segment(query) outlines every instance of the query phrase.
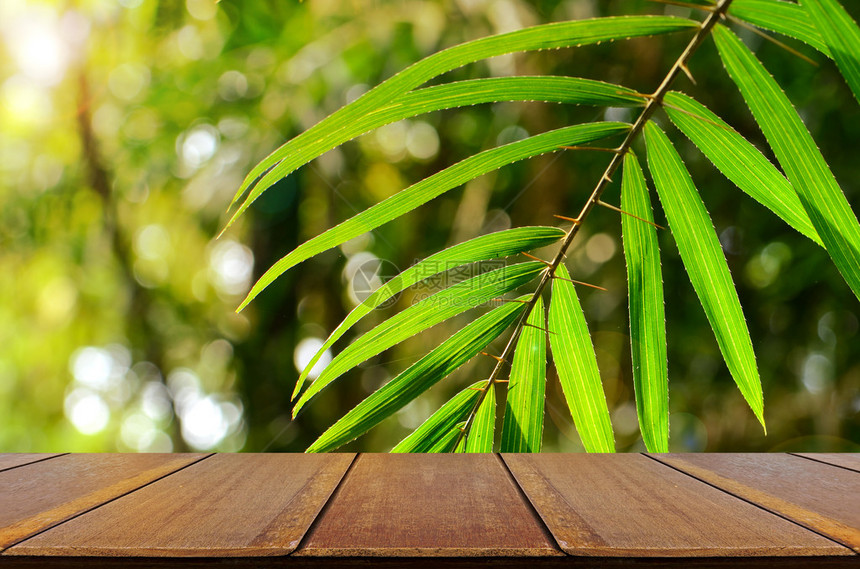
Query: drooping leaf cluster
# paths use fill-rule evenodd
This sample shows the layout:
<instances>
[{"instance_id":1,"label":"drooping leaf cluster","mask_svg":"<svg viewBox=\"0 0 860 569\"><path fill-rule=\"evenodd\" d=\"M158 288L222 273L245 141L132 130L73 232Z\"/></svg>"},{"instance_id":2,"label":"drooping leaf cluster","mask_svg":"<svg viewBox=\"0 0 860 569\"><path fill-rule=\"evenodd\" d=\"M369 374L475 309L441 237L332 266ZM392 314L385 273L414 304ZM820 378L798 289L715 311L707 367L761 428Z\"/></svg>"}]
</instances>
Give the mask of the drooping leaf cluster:
<instances>
[{"instance_id":1,"label":"drooping leaf cluster","mask_svg":"<svg viewBox=\"0 0 860 569\"><path fill-rule=\"evenodd\" d=\"M855 295L860 297L860 223L795 108L753 52L728 27L735 21L801 40L833 59L852 91L860 100L860 30L837 0L805 0L799 4L770 0L726 0L701 5L705 22L673 17L614 17L543 25L474 41L442 51L412 65L277 149L250 172L233 200L238 205L230 224L262 193L312 159L368 131L405 118L443 109L500 101L543 101L567 104L642 108L635 123L597 122L563 127L477 153L416 183L300 245L276 263L255 284L240 309L276 279L297 264L393 220L479 176L523 159L606 140L623 141L580 216L566 230L550 227L525 227L484 235L432 255L387 282L354 309L326 341L302 373L294 389L294 415L323 390L349 370L410 337L465 312L494 305L377 390L332 425L307 450L330 451L362 435L486 349L492 341L510 331L510 337L490 377L464 388L393 449L397 452L528 452L541 450L548 352L552 357L567 406L586 451L614 452L614 436L595 352L574 278L565 263L565 254L612 175L623 164L621 188L622 231L627 268L632 370L640 430L648 451L667 452L669 386L661 260L648 181L631 147L641 133L644 137L647 169L682 261L730 373L756 418L764 425L764 397L752 341L723 249L701 195L669 136L651 120L658 107L728 180L826 251ZM583 45L670 33L691 34L690 45L657 91L646 96L626 87L576 77L508 77L456 82L421 88L427 81L468 63L511 52ZM734 128L688 94L669 91L671 81L700 44L712 36L723 64L769 144L778 167ZM553 260L521 260L452 284L384 321L343 349L308 387L305 383L318 360L362 318L393 296L440 271L489 260L511 258L558 243ZM495 434L497 408L503 411L500 436ZM497 386L505 388L505 401L496 405Z\"/></svg>"}]
</instances>

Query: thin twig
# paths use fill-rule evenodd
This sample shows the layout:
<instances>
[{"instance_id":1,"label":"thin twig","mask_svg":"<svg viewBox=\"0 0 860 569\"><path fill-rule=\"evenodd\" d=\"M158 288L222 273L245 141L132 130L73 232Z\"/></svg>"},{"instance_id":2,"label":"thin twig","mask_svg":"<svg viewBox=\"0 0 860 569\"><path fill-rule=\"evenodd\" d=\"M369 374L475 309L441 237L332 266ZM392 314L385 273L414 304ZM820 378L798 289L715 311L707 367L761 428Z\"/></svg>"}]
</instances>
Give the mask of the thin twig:
<instances>
[{"instance_id":1,"label":"thin twig","mask_svg":"<svg viewBox=\"0 0 860 569\"><path fill-rule=\"evenodd\" d=\"M508 363L504 359L498 356L489 353L485 351L481 351L480 354L483 355L490 357L501 363Z\"/></svg>"},{"instance_id":2,"label":"thin twig","mask_svg":"<svg viewBox=\"0 0 860 569\"><path fill-rule=\"evenodd\" d=\"M521 325L528 327L534 328L544 332L544 333L557 335L557 333L551 331L546 328L533 324L526 322Z\"/></svg>"},{"instance_id":3,"label":"thin twig","mask_svg":"<svg viewBox=\"0 0 860 569\"><path fill-rule=\"evenodd\" d=\"M656 3L684 7L694 9L699 9L708 12L713 12L715 8L714 6L708 6L686 2L678 0L649 0Z\"/></svg>"},{"instance_id":4,"label":"thin twig","mask_svg":"<svg viewBox=\"0 0 860 569\"><path fill-rule=\"evenodd\" d=\"M755 26L749 24L738 18L728 14L725 14L728 20L750 31L771 42L792 54L817 67L820 65L817 62L781 41L763 31Z\"/></svg>"},{"instance_id":5,"label":"thin twig","mask_svg":"<svg viewBox=\"0 0 860 569\"><path fill-rule=\"evenodd\" d=\"M592 288L606 292L608 292L608 289L592 284L585 282L567 278L566 277L562 277L558 275L553 275L552 278L555 279L562 280L576 284Z\"/></svg>"},{"instance_id":6,"label":"thin twig","mask_svg":"<svg viewBox=\"0 0 860 569\"><path fill-rule=\"evenodd\" d=\"M735 130L729 126L720 123L703 116L694 113L663 101L662 106L665 108L669 108L677 111L697 119L701 120L731 133L738 134Z\"/></svg>"},{"instance_id":7,"label":"thin twig","mask_svg":"<svg viewBox=\"0 0 860 569\"><path fill-rule=\"evenodd\" d=\"M518 299L494 298L489 301L490 302L515 302L519 303L528 304L528 300Z\"/></svg>"},{"instance_id":8,"label":"thin twig","mask_svg":"<svg viewBox=\"0 0 860 569\"><path fill-rule=\"evenodd\" d=\"M599 205L628 216L651 225L659 229L665 230L665 228L653 222L625 211L618 207L608 203L598 200L598 205Z\"/></svg>"},{"instance_id":9,"label":"thin twig","mask_svg":"<svg viewBox=\"0 0 860 569\"><path fill-rule=\"evenodd\" d=\"M570 146L564 145L559 147L560 149L573 150L589 150L605 152L613 153L617 153L619 149L599 147L581 146Z\"/></svg>"},{"instance_id":10,"label":"thin twig","mask_svg":"<svg viewBox=\"0 0 860 569\"><path fill-rule=\"evenodd\" d=\"M683 65L682 64L681 69L682 70L693 85L698 85L698 84L691 72L687 66L688 65Z\"/></svg>"},{"instance_id":11,"label":"thin twig","mask_svg":"<svg viewBox=\"0 0 860 569\"><path fill-rule=\"evenodd\" d=\"M540 258L525 252L520 253L525 256L534 260L542 263L548 267L552 267L552 263L551 263Z\"/></svg>"},{"instance_id":12,"label":"thin twig","mask_svg":"<svg viewBox=\"0 0 860 569\"><path fill-rule=\"evenodd\" d=\"M543 273L530 302L525 308L500 356L506 360L510 357L527 319L534 308L544 289L553 277L556 270L563 261L584 220L597 204L603 192L634 142L652 116L661 105L663 98L687 61L703 42L728 8L733 0L721 0L701 25L699 30L676 61L655 92L647 98L648 102L599 180L590 197L577 217L578 222L572 225L552 263ZM452 448L456 450L463 438L467 438L476 413L487 392L482 391L471 409L465 425ZM498 362L486 384L490 385L499 377L503 366Z\"/></svg>"}]
</instances>

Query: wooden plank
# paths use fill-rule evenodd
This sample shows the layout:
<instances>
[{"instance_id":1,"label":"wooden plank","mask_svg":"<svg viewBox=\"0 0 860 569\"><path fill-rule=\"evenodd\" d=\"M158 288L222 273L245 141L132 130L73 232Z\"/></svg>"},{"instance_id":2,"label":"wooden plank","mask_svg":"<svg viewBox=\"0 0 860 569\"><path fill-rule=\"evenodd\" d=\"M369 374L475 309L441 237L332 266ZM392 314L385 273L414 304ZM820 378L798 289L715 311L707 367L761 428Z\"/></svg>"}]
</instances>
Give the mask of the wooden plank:
<instances>
[{"instance_id":1,"label":"wooden plank","mask_svg":"<svg viewBox=\"0 0 860 569\"><path fill-rule=\"evenodd\" d=\"M525 501L497 456L490 454L392 455L362 454L295 555L343 557L359 557L562 556Z\"/></svg>"},{"instance_id":2,"label":"wooden plank","mask_svg":"<svg viewBox=\"0 0 860 569\"><path fill-rule=\"evenodd\" d=\"M60 456L62 455L58 453L8 453L6 454L0 454L0 472L14 468Z\"/></svg>"},{"instance_id":3,"label":"wooden plank","mask_svg":"<svg viewBox=\"0 0 860 569\"><path fill-rule=\"evenodd\" d=\"M808 459L833 465L860 473L860 454L854 453L847 453L843 454L833 453L791 453L799 456Z\"/></svg>"},{"instance_id":4,"label":"wooden plank","mask_svg":"<svg viewBox=\"0 0 860 569\"><path fill-rule=\"evenodd\" d=\"M818 532L860 552L860 473L786 454L671 454L658 456L659 460L704 481Z\"/></svg>"},{"instance_id":5,"label":"wooden plank","mask_svg":"<svg viewBox=\"0 0 860 569\"><path fill-rule=\"evenodd\" d=\"M293 551L351 464L355 455L341 454L319 455L293 454L227 454L213 456L171 476L10 548L6 555L51 556L203 557L245 557L285 555Z\"/></svg>"},{"instance_id":6,"label":"wooden plank","mask_svg":"<svg viewBox=\"0 0 860 569\"><path fill-rule=\"evenodd\" d=\"M134 490L202 459L206 455L134 454L77 454L62 456L0 472L0 551L19 541Z\"/></svg>"},{"instance_id":7,"label":"wooden plank","mask_svg":"<svg viewBox=\"0 0 860 569\"><path fill-rule=\"evenodd\" d=\"M826 556L852 555L851 551L829 540L641 455L593 455L578 454L556 455L506 455L502 458L564 551L577 556L675 557Z\"/></svg>"},{"instance_id":8,"label":"wooden plank","mask_svg":"<svg viewBox=\"0 0 860 569\"><path fill-rule=\"evenodd\" d=\"M280 557L183 558L148 557L144 558L106 557L12 557L0 558L0 567L7 569L152 569L160 568L209 569L216 567L234 569L388 569L566 569L747 569L857 569L856 559L852 557L806 557L788 558L784 557L722 558L644 558L640 559L620 558L579 558L567 556L551 557L407 557L320 557L298 556L294 555Z\"/></svg>"}]
</instances>

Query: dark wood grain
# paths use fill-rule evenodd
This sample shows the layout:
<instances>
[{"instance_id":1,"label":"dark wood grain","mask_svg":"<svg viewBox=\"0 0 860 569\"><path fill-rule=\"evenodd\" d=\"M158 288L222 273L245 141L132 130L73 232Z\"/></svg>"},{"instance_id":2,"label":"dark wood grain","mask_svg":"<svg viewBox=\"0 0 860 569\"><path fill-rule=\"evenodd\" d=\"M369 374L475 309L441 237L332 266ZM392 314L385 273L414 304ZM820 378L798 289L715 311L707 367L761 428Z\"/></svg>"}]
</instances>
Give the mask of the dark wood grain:
<instances>
[{"instance_id":1,"label":"dark wood grain","mask_svg":"<svg viewBox=\"0 0 860 569\"><path fill-rule=\"evenodd\" d=\"M199 460L206 455L179 455L157 454L119 455L76 454L65 455L0 472L0 551L25 538L145 485Z\"/></svg>"},{"instance_id":2,"label":"dark wood grain","mask_svg":"<svg viewBox=\"0 0 860 569\"><path fill-rule=\"evenodd\" d=\"M544 556L561 555L519 492L497 455L397 455L362 454L295 555L344 557L349 556Z\"/></svg>"},{"instance_id":3,"label":"dark wood grain","mask_svg":"<svg viewBox=\"0 0 860 569\"><path fill-rule=\"evenodd\" d=\"M293 551L351 464L355 455L255 454L226 454L213 456L184 470L10 548L5 555L66 556L243 557L285 555Z\"/></svg>"},{"instance_id":4,"label":"dark wood grain","mask_svg":"<svg viewBox=\"0 0 860 569\"><path fill-rule=\"evenodd\" d=\"M0 472L13 468L19 467L28 464L38 462L59 456L62 456L60 454L38 453L10 453L8 454L0 454Z\"/></svg>"},{"instance_id":5,"label":"dark wood grain","mask_svg":"<svg viewBox=\"0 0 860 569\"><path fill-rule=\"evenodd\" d=\"M577 556L678 557L724 556L728 557L853 555L850 550L805 529L641 455L548 455L502 455L507 465L564 551Z\"/></svg>"},{"instance_id":6,"label":"dark wood grain","mask_svg":"<svg viewBox=\"0 0 860 569\"><path fill-rule=\"evenodd\" d=\"M846 469L791 455L777 454L672 454L659 456L659 460L706 482L823 534L860 552L860 474Z\"/></svg>"},{"instance_id":7,"label":"dark wood grain","mask_svg":"<svg viewBox=\"0 0 860 569\"><path fill-rule=\"evenodd\" d=\"M860 454L855 453L851 454L823 453L795 453L800 457L837 466L860 473Z\"/></svg>"}]
</instances>

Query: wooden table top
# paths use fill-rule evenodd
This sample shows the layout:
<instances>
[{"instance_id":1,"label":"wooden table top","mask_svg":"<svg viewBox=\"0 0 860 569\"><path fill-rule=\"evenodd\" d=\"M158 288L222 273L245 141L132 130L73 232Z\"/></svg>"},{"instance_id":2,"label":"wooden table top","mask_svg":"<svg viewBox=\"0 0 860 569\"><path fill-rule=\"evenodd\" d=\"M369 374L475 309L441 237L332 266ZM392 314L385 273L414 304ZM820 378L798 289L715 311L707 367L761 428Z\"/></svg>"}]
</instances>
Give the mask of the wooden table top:
<instances>
[{"instance_id":1,"label":"wooden table top","mask_svg":"<svg viewBox=\"0 0 860 569\"><path fill-rule=\"evenodd\" d=\"M418 566L503 567L860 567L860 454L693 454L393 455L369 454L0 454L0 568L109 566L352 567Z\"/></svg>"}]
</instances>

